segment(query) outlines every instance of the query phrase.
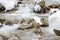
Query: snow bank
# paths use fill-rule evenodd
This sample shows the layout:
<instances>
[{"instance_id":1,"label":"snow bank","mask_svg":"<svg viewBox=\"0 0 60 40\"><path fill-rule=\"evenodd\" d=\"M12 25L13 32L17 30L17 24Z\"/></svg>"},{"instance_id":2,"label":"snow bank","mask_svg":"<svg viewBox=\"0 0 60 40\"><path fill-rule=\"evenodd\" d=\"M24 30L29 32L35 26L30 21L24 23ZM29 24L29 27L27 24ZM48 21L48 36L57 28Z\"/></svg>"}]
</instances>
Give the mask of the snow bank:
<instances>
[{"instance_id":1,"label":"snow bank","mask_svg":"<svg viewBox=\"0 0 60 40\"><path fill-rule=\"evenodd\" d=\"M0 2L6 9L7 10L11 10L13 8L15 8L13 7L17 5L19 0L0 0Z\"/></svg>"}]
</instances>

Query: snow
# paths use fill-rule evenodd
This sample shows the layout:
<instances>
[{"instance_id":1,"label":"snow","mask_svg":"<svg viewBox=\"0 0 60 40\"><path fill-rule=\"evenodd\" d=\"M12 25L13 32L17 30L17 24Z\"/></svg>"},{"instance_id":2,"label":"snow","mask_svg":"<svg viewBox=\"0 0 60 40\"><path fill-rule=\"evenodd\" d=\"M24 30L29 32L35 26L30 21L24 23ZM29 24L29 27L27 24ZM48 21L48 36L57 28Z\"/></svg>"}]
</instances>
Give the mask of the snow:
<instances>
[{"instance_id":1,"label":"snow","mask_svg":"<svg viewBox=\"0 0 60 40\"><path fill-rule=\"evenodd\" d=\"M34 1L38 3L37 4L43 0L36 0Z\"/></svg>"},{"instance_id":2,"label":"snow","mask_svg":"<svg viewBox=\"0 0 60 40\"><path fill-rule=\"evenodd\" d=\"M19 0L0 0L0 2L6 9L7 10L11 10L13 8L15 8L13 7L17 5Z\"/></svg>"},{"instance_id":3,"label":"snow","mask_svg":"<svg viewBox=\"0 0 60 40\"><path fill-rule=\"evenodd\" d=\"M55 4L60 4L60 0L45 0L46 5L49 5L47 6Z\"/></svg>"},{"instance_id":4,"label":"snow","mask_svg":"<svg viewBox=\"0 0 60 40\"><path fill-rule=\"evenodd\" d=\"M33 7L33 5L31 5L30 6L26 4L25 7L19 6L18 11L17 9L16 14L22 14L23 13L24 14L33 12L33 8L31 8L31 6Z\"/></svg>"},{"instance_id":5,"label":"snow","mask_svg":"<svg viewBox=\"0 0 60 40\"><path fill-rule=\"evenodd\" d=\"M60 10L57 8L53 8L51 9L50 10L49 15L53 13L53 15L55 10L56 12Z\"/></svg>"},{"instance_id":6,"label":"snow","mask_svg":"<svg viewBox=\"0 0 60 40\"><path fill-rule=\"evenodd\" d=\"M50 33L54 34L53 29L55 29L60 30L60 10L58 11L57 12L52 14L53 15L50 15L48 19L49 23L49 28L50 26L49 31ZM53 9L53 11L54 11L54 10Z\"/></svg>"},{"instance_id":7,"label":"snow","mask_svg":"<svg viewBox=\"0 0 60 40\"><path fill-rule=\"evenodd\" d=\"M20 21L22 18L33 18L37 23L39 23L40 25L42 25L42 22L41 22L41 17L38 17L38 15L40 15L39 13L36 17L36 14L33 12L33 9L32 9L34 7L36 11L38 9L40 10L41 8L39 7L39 5L38 6L36 5L36 6L33 6L33 5L28 5L26 4L24 8L23 5L21 6L19 5L19 7L18 10L14 13L13 14L4 14L2 18L8 19L8 20L13 21L13 22ZM50 13L53 13L52 15L49 15L48 20L49 21L49 27L41 27L42 30L43 32L46 32L47 35L49 35L48 33L50 33L50 34L54 34L53 29L57 29L57 30L60 30L60 27L59 27L60 26L60 21L59 21L60 20L59 16L60 17L60 14L59 13L60 13L60 10L57 9L51 9ZM6 34L10 34L11 32L14 32L18 28L19 24L14 24L14 25L10 26L9 25L5 25L3 24L3 27L0 28L0 34L5 34L6 35ZM2 3L6 7L6 10L11 10L12 8L14 8L15 2L16 0L8 0L5 3L3 1L5 1L5 0L1 0L1 2L0 3ZM30 36L29 38L31 38L32 40L38 40L38 37L33 33L30 30L29 33L27 33L25 35ZM7 4L8 1L11 1L9 3L11 2L12 4ZM53 13L54 11L57 11L56 13ZM13 5L12 7L11 5ZM18 1L17 1L18 2ZM13 3L12 2L13 2ZM6 4L6 5L5 4ZM7 5L7 6L6 5ZM45 16L45 15L44 15ZM1 25L1 24L0 24ZM25 31L25 30L24 30ZM40 37L40 36L39 37Z\"/></svg>"},{"instance_id":8,"label":"snow","mask_svg":"<svg viewBox=\"0 0 60 40\"><path fill-rule=\"evenodd\" d=\"M15 31L15 29L16 31L19 25L17 24L15 24L12 26L7 25L3 24L3 25L0 29L0 34L6 35L11 33Z\"/></svg>"},{"instance_id":9,"label":"snow","mask_svg":"<svg viewBox=\"0 0 60 40\"><path fill-rule=\"evenodd\" d=\"M34 7L35 12L42 10L41 9L41 7L40 6L36 4Z\"/></svg>"},{"instance_id":10,"label":"snow","mask_svg":"<svg viewBox=\"0 0 60 40\"><path fill-rule=\"evenodd\" d=\"M41 18L40 18L36 16L34 16L33 19L38 23L41 25L42 25Z\"/></svg>"}]
</instances>

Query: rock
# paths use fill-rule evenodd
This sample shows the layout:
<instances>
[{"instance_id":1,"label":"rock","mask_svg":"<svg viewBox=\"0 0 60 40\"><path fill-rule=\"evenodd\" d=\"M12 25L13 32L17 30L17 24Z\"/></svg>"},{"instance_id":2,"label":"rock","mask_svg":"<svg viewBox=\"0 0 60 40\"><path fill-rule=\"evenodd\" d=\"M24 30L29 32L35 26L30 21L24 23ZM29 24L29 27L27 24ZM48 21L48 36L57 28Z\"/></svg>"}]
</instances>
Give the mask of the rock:
<instances>
[{"instance_id":1,"label":"rock","mask_svg":"<svg viewBox=\"0 0 60 40\"><path fill-rule=\"evenodd\" d=\"M37 13L39 13L41 9L42 8L38 5L35 5L33 11Z\"/></svg>"},{"instance_id":2,"label":"rock","mask_svg":"<svg viewBox=\"0 0 60 40\"><path fill-rule=\"evenodd\" d=\"M6 25L13 25L13 22L9 20L7 20L3 23Z\"/></svg>"},{"instance_id":3,"label":"rock","mask_svg":"<svg viewBox=\"0 0 60 40\"><path fill-rule=\"evenodd\" d=\"M22 24L18 27L18 30L23 29L28 29L32 27L32 24L24 24L26 23Z\"/></svg>"},{"instance_id":4,"label":"rock","mask_svg":"<svg viewBox=\"0 0 60 40\"><path fill-rule=\"evenodd\" d=\"M0 36L0 40L3 40L2 36L1 38Z\"/></svg>"},{"instance_id":5,"label":"rock","mask_svg":"<svg viewBox=\"0 0 60 40\"><path fill-rule=\"evenodd\" d=\"M45 1L42 1L37 4L39 5L36 5L35 10L35 12L40 13L45 13L46 9L44 6L45 6Z\"/></svg>"},{"instance_id":6,"label":"rock","mask_svg":"<svg viewBox=\"0 0 60 40\"><path fill-rule=\"evenodd\" d=\"M35 28L39 28L38 22L37 24L35 21L32 21L32 26Z\"/></svg>"},{"instance_id":7,"label":"rock","mask_svg":"<svg viewBox=\"0 0 60 40\"><path fill-rule=\"evenodd\" d=\"M34 16L33 18L33 22L34 20L35 22L40 24L41 25L42 25L41 18L37 16Z\"/></svg>"},{"instance_id":8,"label":"rock","mask_svg":"<svg viewBox=\"0 0 60 40\"><path fill-rule=\"evenodd\" d=\"M0 36L2 40L7 40L9 38L8 35L0 35Z\"/></svg>"},{"instance_id":9,"label":"rock","mask_svg":"<svg viewBox=\"0 0 60 40\"><path fill-rule=\"evenodd\" d=\"M3 22L6 20L4 19L0 19L0 23L3 24Z\"/></svg>"},{"instance_id":10,"label":"rock","mask_svg":"<svg viewBox=\"0 0 60 40\"><path fill-rule=\"evenodd\" d=\"M40 25L45 27L49 25L47 21L46 22L45 18L41 18L42 25Z\"/></svg>"},{"instance_id":11,"label":"rock","mask_svg":"<svg viewBox=\"0 0 60 40\"><path fill-rule=\"evenodd\" d=\"M37 4L41 7L40 12L41 13L45 13L49 12L50 8L45 5L45 1L44 0L40 2Z\"/></svg>"},{"instance_id":12,"label":"rock","mask_svg":"<svg viewBox=\"0 0 60 40\"><path fill-rule=\"evenodd\" d=\"M19 25L18 30L23 29L28 29L32 28L32 26L31 19L22 19L20 22L20 27Z\"/></svg>"},{"instance_id":13,"label":"rock","mask_svg":"<svg viewBox=\"0 0 60 40\"><path fill-rule=\"evenodd\" d=\"M48 17L49 26L50 28L49 29L50 31L49 32L53 34L55 34L53 30L56 29L56 30L60 30L60 26L59 28L60 24L59 25L60 21L60 17L59 19L60 15L59 12L60 14L60 10L55 10L58 12L54 13ZM52 12L56 11L54 10L56 9L52 10L50 11Z\"/></svg>"},{"instance_id":14,"label":"rock","mask_svg":"<svg viewBox=\"0 0 60 40\"><path fill-rule=\"evenodd\" d=\"M20 23L21 24L25 22L25 20L23 18Z\"/></svg>"},{"instance_id":15,"label":"rock","mask_svg":"<svg viewBox=\"0 0 60 40\"><path fill-rule=\"evenodd\" d=\"M45 5L45 1L44 0L38 3L38 4L40 7L44 7Z\"/></svg>"},{"instance_id":16,"label":"rock","mask_svg":"<svg viewBox=\"0 0 60 40\"><path fill-rule=\"evenodd\" d=\"M58 36L57 35L56 40L60 40L60 36Z\"/></svg>"},{"instance_id":17,"label":"rock","mask_svg":"<svg viewBox=\"0 0 60 40\"><path fill-rule=\"evenodd\" d=\"M10 10L6 10L6 12L11 12L16 13L14 12L18 10L16 8L15 10L15 6L14 8Z\"/></svg>"},{"instance_id":18,"label":"rock","mask_svg":"<svg viewBox=\"0 0 60 40\"><path fill-rule=\"evenodd\" d=\"M60 31L55 29L54 30L55 34L58 36L60 36Z\"/></svg>"},{"instance_id":19,"label":"rock","mask_svg":"<svg viewBox=\"0 0 60 40\"><path fill-rule=\"evenodd\" d=\"M41 8L40 12L43 13L49 13L50 9L49 7L45 6L42 8Z\"/></svg>"},{"instance_id":20,"label":"rock","mask_svg":"<svg viewBox=\"0 0 60 40\"><path fill-rule=\"evenodd\" d=\"M35 29L35 31L34 29L35 33L43 34L43 31L42 33L40 26L41 28L40 24L34 21L32 21L32 27L36 28Z\"/></svg>"},{"instance_id":21,"label":"rock","mask_svg":"<svg viewBox=\"0 0 60 40\"><path fill-rule=\"evenodd\" d=\"M2 25L1 23L0 28L4 26Z\"/></svg>"},{"instance_id":22,"label":"rock","mask_svg":"<svg viewBox=\"0 0 60 40\"><path fill-rule=\"evenodd\" d=\"M12 37L7 40L21 40L17 37Z\"/></svg>"},{"instance_id":23,"label":"rock","mask_svg":"<svg viewBox=\"0 0 60 40\"><path fill-rule=\"evenodd\" d=\"M60 6L60 5L56 4L52 5L47 6L50 8L59 8Z\"/></svg>"},{"instance_id":24,"label":"rock","mask_svg":"<svg viewBox=\"0 0 60 40\"><path fill-rule=\"evenodd\" d=\"M18 2L18 4L22 4L22 2ZM24 0L20 0L18 1L22 1Z\"/></svg>"},{"instance_id":25,"label":"rock","mask_svg":"<svg viewBox=\"0 0 60 40\"><path fill-rule=\"evenodd\" d=\"M5 7L4 6L0 4L0 12L5 10Z\"/></svg>"}]
</instances>

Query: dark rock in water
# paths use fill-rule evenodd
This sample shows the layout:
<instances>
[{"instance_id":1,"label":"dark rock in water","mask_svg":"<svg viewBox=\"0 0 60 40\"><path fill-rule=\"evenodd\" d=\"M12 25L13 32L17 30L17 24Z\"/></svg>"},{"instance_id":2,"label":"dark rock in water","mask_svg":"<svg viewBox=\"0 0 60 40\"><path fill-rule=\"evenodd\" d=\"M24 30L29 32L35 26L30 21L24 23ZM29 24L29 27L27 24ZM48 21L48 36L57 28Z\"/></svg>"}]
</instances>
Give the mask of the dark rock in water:
<instances>
[{"instance_id":1,"label":"dark rock in water","mask_svg":"<svg viewBox=\"0 0 60 40\"><path fill-rule=\"evenodd\" d=\"M8 20L7 20L3 23L6 25L13 25L13 22Z\"/></svg>"},{"instance_id":2,"label":"dark rock in water","mask_svg":"<svg viewBox=\"0 0 60 40\"><path fill-rule=\"evenodd\" d=\"M0 23L3 24L3 22L6 20L4 19L0 19Z\"/></svg>"},{"instance_id":3,"label":"dark rock in water","mask_svg":"<svg viewBox=\"0 0 60 40\"><path fill-rule=\"evenodd\" d=\"M10 10L6 10L6 12L11 12L16 11L18 10L14 8Z\"/></svg>"},{"instance_id":4,"label":"dark rock in water","mask_svg":"<svg viewBox=\"0 0 60 40\"><path fill-rule=\"evenodd\" d=\"M4 25L0 25L0 29L2 26Z\"/></svg>"},{"instance_id":5,"label":"dark rock in water","mask_svg":"<svg viewBox=\"0 0 60 40\"><path fill-rule=\"evenodd\" d=\"M52 8L59 8L60 6L60 5L56 4L57 5L50 5L47 7Z\"/></svg>"},{"instance_id":6,"label":"dark rock in water","mask_svg":"<svg viewBox=\"0 0 60 40\"><path fill-rule=\"evenodd\" d=\"M5 9L5 7L4 6L0 4L0 12L4 11Z\"/></svg>"},{"instance_id":7,"label":"dark rock in water","mask_svg":"<svg viewBox=\"0 0 60 40\"><path fill-rule=\"evenodd\" d=\"M47 21L43 18L41 19L42 25L40 26L44 27L47 27L49 25Z\"/></svg>"},{"instance_id":8,"label":"dark rock in water","mask_svg":"<svg viewBox=\"0 0 60 40\"><path fill-rule=\"evenodd\" d=\"M45 5L45 1L42 1L37 4L41 7L40 13L45 13L46 11Z\"/></svg>"},{"instance_id":9,"label":"dark rock in water","mask_svg":"<svg viewBox=\"0 0 60 40\"><path fill-rule=\"evenodd\" d=\"M47 13L48 10L51 10L49 9L45 6L42 8L41 8L40 12L43 13Z\"/></svg>"},{"instance_id":10,"label":"dark rock in water","mask_svg":"<svg viewBox=\"0 0 60 40\"><path fill-rule=\"evenodd\" d=\"M54 30L55 34L58 36L60 36L60 31L55 29Z\"/></svg>"},{"instance_id":11,"label":"dark rock in water","mask_svg":"<svg viewBox=\"0 0 60 40\"><path fill-rule=\"evenodd\" d=\"M44 13L49 13L50 9L49 7L43 6L45 7L41 8L41 10L37 11L33 10L33 12L37 13L41 13L46 14Z\"/></svg>"},{"instance_id":12,"label":"dark rock in water","mask_svg":"<svg viewBox=\"0 0 60 40\"><path fill-rule=\"evenodd\" d=\"M22 4L22 2L18 2L18 4Z\"/></svg>"}]
</instances>

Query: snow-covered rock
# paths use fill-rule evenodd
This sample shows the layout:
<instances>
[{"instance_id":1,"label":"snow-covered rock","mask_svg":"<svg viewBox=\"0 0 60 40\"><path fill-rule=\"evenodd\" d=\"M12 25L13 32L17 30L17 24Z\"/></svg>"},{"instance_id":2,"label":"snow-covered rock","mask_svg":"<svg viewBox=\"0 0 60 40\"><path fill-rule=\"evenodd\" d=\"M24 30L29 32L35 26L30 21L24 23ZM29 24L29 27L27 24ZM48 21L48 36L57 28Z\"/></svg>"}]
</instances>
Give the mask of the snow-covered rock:
<instances>
[{"instance_id":1,"label":"snow-covered rock","mask_svg":"<svg viewBox=\"0 0 60 40\"><path fill-rule=\"evenodd\" d=\"M37 12L41 10L41 7L39 5L35 5L34 7L34 11Z\"/></svg>"},{"instance_id":2,"label":"snow-covered rock","mask_svg":"<svg viewBox=\"0 0 60 40\"><path fill-rule=\"evenodd\" d=\"M54 29L60 30L60 10L57 10L55 9L56 12L51 15L48 17L49 25L49 32L53 34L54 34L53 28ZM52 10L53 13L55 11L53 10Z\"/></svg>"},{"instance_id":3,"label":"snow-covered rock","mask_svg":"<svg viewBox=\"0 0 60 40\"><path fill-rule=\"evenodd\" d=\"M41 25L42 25L41 18L40 18L36 16L34 16L33 19L38 23Z\"/></svg>"},{"instance_id":4,"label":"snow-covered rock","mask_svg":"<svg viewBox=\"0 0 60 40\"><path fill-rule=\"evenodd\" d=\"M0 4L2 4L6 9L7 10L11 10L13 8L15 8L13 7L17 5L19 0L0 0Z\"/></svg>"},{"instance_id":5,"label":"snow-covered rock","mask_svg":"<svg viewBox=\"0 0 60 40\"><path fill-rule=\"evenodd\" d=\"M35 0L35 6L33 7L35 12L39 12L41 9L42 8L38 5L37 4L43 0Z\"/></svg>"},{"instance_id":6,"label":"snow-covered rock","mask_svg":"<svg viewBox=\"0 0 60 40\"><path fill-rule=\"evenodd\" d=\"M59 11L59 9L58 8L54 9L56 8L52 8L49 13L49 15L55 14L53 13Z\"/></svg>"}]
</instances>

